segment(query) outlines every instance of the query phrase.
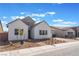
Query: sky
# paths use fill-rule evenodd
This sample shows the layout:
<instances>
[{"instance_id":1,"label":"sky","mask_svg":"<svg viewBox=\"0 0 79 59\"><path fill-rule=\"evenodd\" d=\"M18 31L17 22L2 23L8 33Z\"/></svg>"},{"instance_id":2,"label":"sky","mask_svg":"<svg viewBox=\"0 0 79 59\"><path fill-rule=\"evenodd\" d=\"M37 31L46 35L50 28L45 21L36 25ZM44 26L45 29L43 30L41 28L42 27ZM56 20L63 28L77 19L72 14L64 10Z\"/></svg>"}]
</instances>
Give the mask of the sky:
<instances>
[{"instance_id":1,"label":"sky","mask_svg":"<svg viewBox=\"0 0 79 59\"><path fill-rule=\"evenodd\" d=\"M56 26L65 27L69 26L67 27L74 26L79 26L79 4L77 3L0 3L0 19L2 23L4 31L8 31L8 29L6 25L7 24L12 21L18 18L22 18L21 19L28 16L33 17L31 18L37 22L35 23L37 23L43 20L47 21L47 23L51 26Z\"/></svg>"}]
</instances>

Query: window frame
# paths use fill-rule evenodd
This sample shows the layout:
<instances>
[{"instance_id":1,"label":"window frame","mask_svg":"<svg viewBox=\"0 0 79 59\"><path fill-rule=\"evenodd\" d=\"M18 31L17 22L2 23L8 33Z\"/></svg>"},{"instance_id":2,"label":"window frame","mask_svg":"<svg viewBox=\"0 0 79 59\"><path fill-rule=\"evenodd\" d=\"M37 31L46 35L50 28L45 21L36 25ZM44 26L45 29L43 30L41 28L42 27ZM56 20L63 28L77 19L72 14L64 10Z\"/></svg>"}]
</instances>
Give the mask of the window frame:
<instances>
[{"instance_id":1,"label":"window frame","mask_svg":"<svg viewBox=\"0 0 79 59\"><path fill-rule=\"evenodd\" d=\"M19 29L15 29L14 32L15 35L19 35Z\"/></svg>"},{"instance_id":2,"label":"window frame","mask_svg":"<svg viewBox=\"0 0 79 59\"><path fill-rule=\"evenodd\" d=\"M19 31L20 35L22 35L24 34L24 29L20 29L20 33Z\"/></svg>"},{"instance_id":3,"label":"window frame","mask_svg":"<svg viewBox=\"0 0 79 59\"><path fill-rule=\"evenodd\" d=\"M14 31L14 35L23 35L24 33L24 29L19 29L15 28Z\"/></svg>"},{"instance_id":4,"label":"window frame","mask_svg":"<svg viewBox=\"0 0 79 59\"><path fill-rule=\"evenodd\" d=\"M39 35L47 35L48 31L47 33L47 30L39 30Z\"/></svg>"},{"instance_id":5,"label":"window frame","mask_svg":"<svg viewBox=\"0 0 79 59\"><path fill-rule=\"evenodd\" d=\"M68 35L72 35L71 34L73 35L73 32L68 32Z\"/></svg>"}]
</instances>

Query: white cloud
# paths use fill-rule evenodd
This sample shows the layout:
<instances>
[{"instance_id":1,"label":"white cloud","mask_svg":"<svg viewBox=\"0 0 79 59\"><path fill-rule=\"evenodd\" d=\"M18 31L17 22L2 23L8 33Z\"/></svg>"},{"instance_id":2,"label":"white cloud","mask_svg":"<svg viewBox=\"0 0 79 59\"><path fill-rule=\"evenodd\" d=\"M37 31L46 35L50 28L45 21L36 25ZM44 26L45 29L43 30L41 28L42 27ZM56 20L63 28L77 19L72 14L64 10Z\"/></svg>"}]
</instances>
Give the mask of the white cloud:
<instances>
[{"instance_id":1,"label":"white cloud","mask_svg":"<svg viewBox=\"0 0 79 59\"><path fill-rule=\"evenodd\" d=\"M78 24L75 22L67 21L66 23L64 20L63 24Z\"/></svg>"},{"instance_id":2,"label":"white cloud","mask_svg":"<svg viewBox=\"0 0 79 59\"><path fill-rule=\"evenodd\" d=\"M18 18L22 19L26 16L11 16L11 19L17 19Z\"/></svg>"},{"instance_id":3,"label":"white cloud","mask_svg":"<svg viewBox=\"0 0 79 59\"><path fill-rule=\"evenodd\" d=\"M4 24L7 24L7 21L0 21Z\"/></svg>"},{"instance_id":4,"label":"white cloud","mask_svg":"<svg viewBox=\"0 0 79 59\"><path fill-rule=\"evenodd\" d=\"M70 27L72 25L60 24L53 24L53 26L60 27Z\"/></svg>"},{"instance_id":5,"label":"white cloud","mask_svg":"<svg viewBox=\"0 0 79 59\"><path fill-rule=\"evenodd\" d=\"M31 16L41 17L45 17L47 15L53 15L57 13L55 12L48 12L44 13L39 13L41 14L37 13L33 13Z\"/></svg>"},{"instance_id":6,"label":"white cloud","mask_svg":"<svg viewBox=\"0 0 79 59\"><path fill-rule=\"evenodd\" d=\"M64 4L62 3L56 3L59 4Z\"/></svg>"},{"instance_id":7,"label":"white cloud","mask_svg":"<svg viewBox=\"0 0 79 59\"><path fill-rule=\"evenodd\" d=\"M8 17L4 16L1 18L5 19Z\"/></svg>"},{"instance_id":8,"label":"white cloud","mask_svg":"<svg viewBox=\"0 0 79 59\"><path fill-rule=\"evenodd\" d=\"M37 23L38 23L42 21L42 19L38 18L31 18Z\"/></svg>"},{"instance_id":9,"label":"white cloud","mask_svg":"<svg viewBox=\"0 0 79 59\"><path fill-rule=\"evenodd\" d=\"M3 27L4 31L8 31L8 28L5 26Z\"/></svg>"},{"instance_id":10,"label":"white cloud","mask_svg":"<svg viewBox=\"0 0 79 59\"><path fill-rule=\"evenodd\" d=\"M63 22L65 20L59 19L55 19L51 21L55 22Z\"/></svg>"},{"instance_id":11,"label":"white cloud","mask_svg":"<svg viewBox=\"0 0 79 59\"><path fill-rule=\"evenodd\" d=\"M56 12L47 12L47 14L52 15L56 14Z\"/></svg>"},{"instance_id":12,"label":"white cloud","mask_svg":"<svg viewBox=\"0 0 79 59\"><path fill-rule=\"evenodd\" d=\"M32 16L43 17L47 16L45 15L47 14L32 14Z\"/></svg>"},{"instance_id":13,"label":"white cloud","mask_svg":"<svg viewBox=\"0 0 79 59\"><path fill-rule=\"evenodd\" d=\"M21 19L25 18L25 16L19 16L20 20Z\"/></svg>"},{"instance_id":14,"label":"white cloud","mask_svg":"<svg viewBox=\"0 0 79 59\"><path fill-rule=\"evenodd\" d=\"M62 19L54 19L56 20L51 20L54 22L64 24L77 24L77 22L67 21L66 21Z\"/></svg>"},{"instance_id":15,"label":"white cloud","mask_svg":"<svg viewBox=\"0 0 79 59\"><path fill-rule=\"evenodd\" d=\"M24 12L20 12L21 15L24 15L26 13Z\"/></svg>"},{"instance_id":16,"label":"white cloud","mask_svg":"<svg viewBox=\"0 0 79 59\"><path fill-rule=\"evenodd\" d=\"M36 23L38 23L42 21L42 19L38 18L37 19Z\"/></svg>"},{"instance_id":17,"label":"white cloud","mask_svg":"<svg viewBox=\"0 0 79 59\"><path fill-rule=\"evenodd\" d=\"M37 21L37 19L35 18L31 18L35 21Z\"/></svg>"},{"instance_id":18,"label":"white cloud","mask_svg":"<svg viewBox=\"0 0 79 59\"><path fill-rule=\"evenodd\" d=\"M51 20L56 24L52 24L55 26L69 26L79 24L77 22L67 21L66 21L62 19L53 19L55 20Z\"/></svg>"},{"instance_id":19,"label":"white cloud","mask_svg":"<svg viewBox=\"0 0 79 59\"><path fill-rule=\"evenodd\" d=\"M17 16L11 16L11 19L15 19L19 17Z\"/></svg>"}]
</instances>

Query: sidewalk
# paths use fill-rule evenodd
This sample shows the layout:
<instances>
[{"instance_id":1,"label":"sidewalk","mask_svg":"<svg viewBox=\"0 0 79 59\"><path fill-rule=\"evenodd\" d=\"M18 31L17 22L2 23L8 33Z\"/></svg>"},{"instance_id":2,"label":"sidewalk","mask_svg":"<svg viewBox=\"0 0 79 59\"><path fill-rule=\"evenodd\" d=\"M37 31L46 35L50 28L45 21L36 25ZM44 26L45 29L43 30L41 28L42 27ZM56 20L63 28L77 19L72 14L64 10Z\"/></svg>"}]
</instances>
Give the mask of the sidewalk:
<instances>
[{"instance_id":1,"label":"sidewalk","mask_svg":"<svg viewBox=\"0 0 79 59\"><path fill-rule=\"evenodd\" d=\"M71 42L58 44L53 45L49 45L38 47L30 48L17 50L12 51L0 52L0 55L5 56L30 56L35 55L46 52L53 50L53 51L59 49L67 48L68 47L73 46L77 44L79 44L79 41L75 41L77 42Z\"/></svg>"},{"instance_id":2,"label":"sidewalk","mask_svg":"<svg viewBox=\"0 0 79 59\"><path fill-rule=\"evenodd\" d=\"M79 41L77 40L67 38L53 38L59 40L63 40L68 42Z\"/></svg>"}]
</instances>

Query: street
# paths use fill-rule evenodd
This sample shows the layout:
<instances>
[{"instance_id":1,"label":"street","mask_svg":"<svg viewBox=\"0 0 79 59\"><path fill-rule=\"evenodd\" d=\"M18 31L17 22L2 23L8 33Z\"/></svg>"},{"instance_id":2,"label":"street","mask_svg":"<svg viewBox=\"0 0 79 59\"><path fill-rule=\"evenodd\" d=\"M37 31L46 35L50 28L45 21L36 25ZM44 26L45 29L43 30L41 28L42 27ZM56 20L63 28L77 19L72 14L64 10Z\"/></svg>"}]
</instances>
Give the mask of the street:
<instances>
[{"instance_id":1,"label":"street","mask_svg":"<svg viewBox=\"0 0 79 59\"><path fill-rule=\"evenodd\" d=\"M38 56L79 56L79 44L76 45L71 47L68 47L66 48L53 51L53 50L49 52L46 52L41 54L35 55Z\"/></svg>"}]
</instances>

